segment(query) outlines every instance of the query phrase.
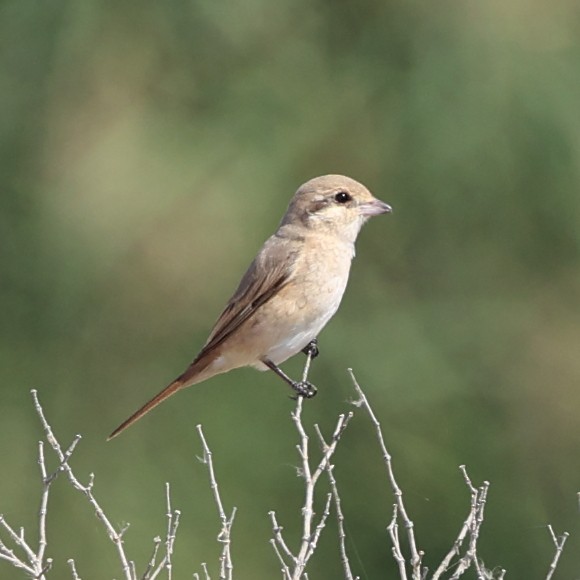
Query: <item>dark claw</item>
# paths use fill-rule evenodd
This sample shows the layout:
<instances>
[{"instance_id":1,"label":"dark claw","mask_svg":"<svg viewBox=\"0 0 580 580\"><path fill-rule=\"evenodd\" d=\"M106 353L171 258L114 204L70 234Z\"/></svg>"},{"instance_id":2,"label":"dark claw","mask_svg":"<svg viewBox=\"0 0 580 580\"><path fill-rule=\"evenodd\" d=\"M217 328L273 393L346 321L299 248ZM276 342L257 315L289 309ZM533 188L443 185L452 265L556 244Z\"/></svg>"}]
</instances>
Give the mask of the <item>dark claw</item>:
<instances>
[{"instance_id":1,"label":"dark claw","mask_svg":"<svg viewBox=\"0 0 580 580\"><path fill-rule=\"evenodd\" d=\"M298 382L293 382L292 387L296 392L297 396L300 396L308 399L314 397L317 393L317 389L314 385L307 381L302 381Z\"/></svg>"},{"instance_id":2,"label":"dark claw","mask_svg":"<svg viewBox=\"0 0 580 580\"><path fill-rule=\"evenodd\" d=\"M317 357L319 354L318 342L316 338L310 341L307 346L302 349L302 352L313 359Z\"/></svg>"}]
</instances>

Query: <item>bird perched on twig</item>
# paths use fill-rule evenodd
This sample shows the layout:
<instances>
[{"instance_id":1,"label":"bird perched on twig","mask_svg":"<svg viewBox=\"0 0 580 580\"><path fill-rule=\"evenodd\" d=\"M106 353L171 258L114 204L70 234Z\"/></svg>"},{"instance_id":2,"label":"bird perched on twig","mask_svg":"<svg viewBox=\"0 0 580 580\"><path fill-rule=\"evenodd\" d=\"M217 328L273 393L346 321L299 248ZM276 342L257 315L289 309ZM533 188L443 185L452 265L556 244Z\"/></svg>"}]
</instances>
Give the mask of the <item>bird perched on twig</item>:
<instances>
[{"instance_id":1,"label":"bird perched on twig","mask_svg":"<svg viewBox=\"0 0 580 580\"><path fill-rule=\"evenodd\" d=\"M260 370L272 370L292 387L298 396L313 397L317 389L308 381L293 381L277 366L301 350L315 357L318 352L315 338L338 309L347 283L352 259L355 254L355 241L362 226L370 217L392 211L390 206L374 197L365 186L350 178L339 175L325 175L306 182L296 191L277 230L265 243L244 275L237 289L221 314L201 351L184 372L113 431L109 438L113 438L177 391L233 369L250 365Z\"/></svg>"}]
</instances>

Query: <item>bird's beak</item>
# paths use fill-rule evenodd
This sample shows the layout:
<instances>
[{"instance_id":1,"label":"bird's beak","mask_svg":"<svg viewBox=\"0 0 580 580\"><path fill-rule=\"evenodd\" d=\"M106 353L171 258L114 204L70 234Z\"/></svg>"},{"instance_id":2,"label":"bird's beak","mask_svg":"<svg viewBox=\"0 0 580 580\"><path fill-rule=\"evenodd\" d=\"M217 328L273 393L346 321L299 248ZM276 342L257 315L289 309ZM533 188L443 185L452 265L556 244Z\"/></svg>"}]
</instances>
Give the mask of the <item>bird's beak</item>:
<instances>
[{"instance_id":1,"label":"bird's beak","mask_svg":"<svg viewBox=\"0 0 580 580\"><path fill-rule=\"evenodd\" d=\"M392 212L392 207L380 200L376 198L369 202L364 203L359 206L359 210L362 216L369 217Z\"/></svg>"}]
</instances>

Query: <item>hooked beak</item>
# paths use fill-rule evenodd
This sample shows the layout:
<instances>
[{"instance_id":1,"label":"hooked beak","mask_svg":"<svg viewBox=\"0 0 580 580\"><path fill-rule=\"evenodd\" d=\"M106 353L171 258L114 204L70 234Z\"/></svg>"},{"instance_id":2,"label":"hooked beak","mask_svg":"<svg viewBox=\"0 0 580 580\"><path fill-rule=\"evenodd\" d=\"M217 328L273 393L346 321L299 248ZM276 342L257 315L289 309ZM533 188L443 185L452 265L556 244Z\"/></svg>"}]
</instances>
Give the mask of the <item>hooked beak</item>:
<instances>
[{"instance_id":1,"label":"hooked beak","mask_svg":"<svg viewBox=\"0 0 580 580\"><path fill-rule=\"evenodd\" d=\"M370 217L386 213L392 213L392 207L380 200L375 198L371 201L360 205L359 208L361 215L365 217Z\"/></svg>"}]
</instances>

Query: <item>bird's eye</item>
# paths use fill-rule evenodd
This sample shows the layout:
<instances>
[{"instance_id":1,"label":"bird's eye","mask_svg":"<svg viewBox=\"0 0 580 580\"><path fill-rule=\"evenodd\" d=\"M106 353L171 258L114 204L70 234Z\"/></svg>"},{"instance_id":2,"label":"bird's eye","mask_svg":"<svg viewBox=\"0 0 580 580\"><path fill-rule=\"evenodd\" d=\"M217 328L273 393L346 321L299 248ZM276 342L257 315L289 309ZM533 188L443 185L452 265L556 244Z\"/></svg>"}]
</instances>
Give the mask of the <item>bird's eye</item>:
<instances>
[{"instance_id":1,"label":"bird's eye","mask_svg":"<svg viewBox=\"0 0 580 580\"><path fill-rule=\"evenodd\" d=\"M342 204L346 203L352 199L352 198L348 192L344 191L339 191L334 197L335 201L338 203Z\"/></svg>"}]
</instances>

